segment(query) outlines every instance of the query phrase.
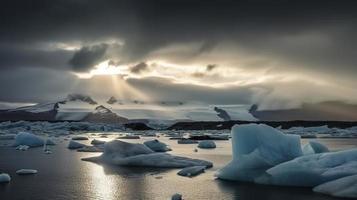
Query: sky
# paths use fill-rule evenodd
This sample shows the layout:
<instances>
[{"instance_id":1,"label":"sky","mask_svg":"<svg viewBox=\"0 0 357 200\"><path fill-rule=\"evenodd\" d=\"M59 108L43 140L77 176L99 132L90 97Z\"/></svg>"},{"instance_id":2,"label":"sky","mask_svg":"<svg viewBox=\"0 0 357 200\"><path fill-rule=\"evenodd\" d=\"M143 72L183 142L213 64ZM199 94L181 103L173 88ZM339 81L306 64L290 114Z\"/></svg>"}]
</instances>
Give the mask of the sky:
<instances>
[{"instance_id":1,"label":"sky","mask_svg":"<svg viewBox=\"0 0 357 200\"><path fill-rule=\"evenodd\" d=\"M341 101L349 103L357 103L357 37L357 4L352 1L323 1L253 0L249 1L151 0L112 0L104 1L82 0L22 0L1 1L0 12L0 102L41 102L61 98L70 93L83 93L98 98L107 98L114 96L120 99L139 99L145 101L155 101L159 100L191 102L202 102L212 104L259 104L262 108L271 109L299 107L303 103L312 103L326 101Z\"/></svg>"}]
</instances>

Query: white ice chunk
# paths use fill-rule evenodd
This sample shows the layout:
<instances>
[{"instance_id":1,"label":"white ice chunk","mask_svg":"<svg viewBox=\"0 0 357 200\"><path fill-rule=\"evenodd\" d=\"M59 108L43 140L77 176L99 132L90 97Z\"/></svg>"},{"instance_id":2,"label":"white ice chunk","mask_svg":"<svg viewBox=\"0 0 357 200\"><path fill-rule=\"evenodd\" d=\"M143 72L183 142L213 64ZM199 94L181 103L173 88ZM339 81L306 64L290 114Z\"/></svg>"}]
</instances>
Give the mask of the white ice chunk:
<instances>
[{"instance_id":1,"label":"white ice chunk","mask_svg":"<svg viewBox=\"0 0 357 200\"><path fill-rule=\"evenodd\" d=\"M180 168L192 166L201 166L212 167L212 163L207 161L196 159L192 159L184 157L174 156L170 154L166 153L157 153L152 150L143 144L138 144L128 143L123 141L117 140L113 140L115 141L107 142L104 146L104 152L101 156L81 159L81 160L96 162L102 162L115 165L130 166L156 167L169 168Z\"/></svg>"},{"instance_id":2,"label":"white ice chunk","mask_svg":"<svg viewBox=\"0 0 357 200\"><path fill-rule=\"evenodd\" d=\"M338 197L355 198L357 198L357 175L352 175L354 176L348 176L319 185L314 188L313 189L314 192L322 193Z\"/></svg>"},{"instance_id":3,"label":"white ice chunk","mask_svg":"<svg viewBox=\"0 0 357 200\"><path fill-rule=\"evenodd\" d=\"M16 147L16 150L25 151L27 151L30 147L26 145L20 145Z\"/></svg>"},{"instance_id":4,"label":"white ice chunk","mask_svg":"<svg viewBox=\"0 0 357 200\"><path fill-rule=\"evenodd\" d=\"M153 140L145 141L143 144L150 148L152 150L156 152L162 152L171 151L171 150L165 143L158 141L160 140L155 139Z\"/></svg>"},{"instance_id":5,"label":"white ice chunk","mask_svg":"<svg viewBox=\"0 0 357 200\"><path fill-rule=\"evenodd\" d=\"M77 149L87 146L84 144L80 143L73 140L70 140L69 144L68 145L68 149Z\"/></svg>"},{"instance_id":6,"label":"white ice chunk","mask_svg":"<svg viewBox=\"0 0 357 200\"><path fill-rule=\"evenodd\" d=\"M267 176L263 179L262 179L257 182L268 184L280 185L289 186L314 186L343 177L357 174L357 149L349 150L336 152L332 152L308 155L296 158L296 159L280 164L268 170L267 171Z\"/></svg>"},{"instance_id":7,"label":"white ice chunk","mask_svg":"<svg viewBox=\"0 0 357 200\"><path fill-rule=\"evenodd\" d=\"M16 174L21 175L27 175L34 174L38 173L38 171L33 169L19 169L21 170L17 170L16 173Z\"/></svg>"},{"instance_id":8,"label":"white ice chunk","mask_svg":"<svg viewBox=\"0 0 357 200\"><path fill-rule=\"evenodd\" d=\"M228 180L245 181L252 181L264 174L266 170L280 163L288 161L302 155L302 152L300 144L300 136L294 135L289 135L282 133L282 132L264 124L248 124L244 125L234 125L231 132L232 136L232 144L233 158L231 162L223 168L218 171L216 175L219 178Z\"/></svg>"},{"instance_id":9,"label":"white ice chunk","mask_svg":"<svg viewBox=\"0 0 357 200\"><path fill-rule=\"evenodd\" d=\"M11 181L11 178L9 174L4 173L0 173L0 183L6 183Z\"/></svg>"},{"instance_id":10,"label":"white ice chunk","mask_svg":"<svg viewBox=\"0 0 357 200\"><path fill-rule=\"evenodd\" d=\"M211 148L216 148L216 145L214 141L210 140L202 140L204 141L200 141L198 145L199 148L206 148L204 149Z\"/></svg>"},{"instance_id":11,"label":"white ice chunk","mask_svg":"<svg viewBox=\"0 0 357 200\"><path fill-rule=\"evenodd\" d=\"M204 172L206 168L205 166L193 166L191 167L187 167L179 171L177 174L181 176L185 176L190 177L198 175Z\"/></svg>"},{"instance_id":12,"label":"white ice chunk","mask_svg":"<svg viewBox=\"0 0 357 200\"><path fill-rule=\"evenodd\" d=\"M33 134L25 132L21 132L17 134L15 138L15 142L14 142L13 146L26 145L30 147L36 147L43 146L44 144L44 140L41 138Z\"/></svg>"}]
</instances>

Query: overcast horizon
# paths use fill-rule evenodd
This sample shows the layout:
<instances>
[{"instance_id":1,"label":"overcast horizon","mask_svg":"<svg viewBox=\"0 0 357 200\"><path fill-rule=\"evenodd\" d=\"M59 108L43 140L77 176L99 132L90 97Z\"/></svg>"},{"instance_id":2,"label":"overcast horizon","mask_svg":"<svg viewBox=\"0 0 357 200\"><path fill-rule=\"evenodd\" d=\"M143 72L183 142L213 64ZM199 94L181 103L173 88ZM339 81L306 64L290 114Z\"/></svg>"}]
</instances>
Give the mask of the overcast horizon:
<instances>
[{"instance_id":1,"label":"overcast horizon","mask_svg":"<svg viewBox=\"0 0 357 200\"><path fill-rule=\"evenodd\" d=\"M340 101L357 105L357 65L357 48L356 44L357 20L356 6L353 1L278 1L258 0L242 2L234 1L200 1L196 0L172 1L89 1L85 0L21 1L2 1L0 8L0 102L39 102L57 99L71 93L84 93L98 98L139 99L145 101L190 101L212 104L258 104L263 108L273 109L298 107L303 103L316 103L326 101Z\"/></svg>"}]
</instances>

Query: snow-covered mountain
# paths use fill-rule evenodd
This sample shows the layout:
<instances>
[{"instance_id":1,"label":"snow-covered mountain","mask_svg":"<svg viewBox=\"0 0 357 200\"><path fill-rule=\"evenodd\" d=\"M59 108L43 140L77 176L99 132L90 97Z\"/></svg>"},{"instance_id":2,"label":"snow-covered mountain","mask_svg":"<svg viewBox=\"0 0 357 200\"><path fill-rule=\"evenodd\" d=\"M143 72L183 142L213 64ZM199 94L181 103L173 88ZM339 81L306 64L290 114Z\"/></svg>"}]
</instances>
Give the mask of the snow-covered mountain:
<instances>
[{"instance_id":1,"label":"snow-covered mountain","mask_svg":"<svg viewBox=\"0 0 357 200\"><path fill-rule=\"evenodd\" d=\"M28 120L32 121L39 120L53 121L56 119L57 111L59 107L59 102L52 102L48 103L43 103L30 106L19 107L19 108L1 110L0 113L0 120L3 121L10 120L14 121L19 120Z\"/></svg>"},{"instance_id":2,"label":"snow-covered mountain","mask_svg":"<svg viewBox=\"0 0 357 200\"><path fill-rule=\"evenodd\" d=\"M111 97L106 101L98 101L87 95L79 94L70 94L61 101L45 103L5 110L0 111L0 120L33 120L56 121L85 121L111 123L120 123L141 122L154 127L165 127L181 121L216 121L239 120L245 120L252 121L256 120L248 111L248 107L240 105L210 105L206 104L168 101L147 102L140 100L121 100Z\"/></svg>"}]
</instances>

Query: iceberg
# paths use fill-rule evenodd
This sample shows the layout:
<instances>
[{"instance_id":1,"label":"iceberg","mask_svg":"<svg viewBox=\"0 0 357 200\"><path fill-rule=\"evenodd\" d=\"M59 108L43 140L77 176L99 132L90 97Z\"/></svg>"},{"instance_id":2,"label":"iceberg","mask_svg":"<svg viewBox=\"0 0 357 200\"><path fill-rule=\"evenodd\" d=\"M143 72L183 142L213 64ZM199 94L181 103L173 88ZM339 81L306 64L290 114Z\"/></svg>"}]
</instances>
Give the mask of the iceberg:
<instances>
[{"instance_id":1,"label":"iceberg","mask_svg":"<svg viewBox=\"0 0 357 200\"><path fill-rule=\"evenodd\" d=\"M91 144L94 145L102 145L106 143L105 141L95 139L91 141Z\"/></svg>"},{"instance_id":2,"label":"iceberg","mask_svg":"<svg viewBox=\"0 0 357 200\"><path fill-rule=\"evenodd\" d=\"M134 166L149 167L172 168L182 168L192 166L201 166L212 167L213 165L211 162L197 159L193 159L184 157L176 156L166 153L155 152L145 145L143 144L138 144L130 143L118 140L112 140L114 141L107 142L104 146L104 150L103 154L97 157L82 158L82 160L94 162L99 163L105 163L114 165L125 166Z\"/></svg>"},{"instance_id":3,"label":"iceberg","mask_svg":"<svg viewBox=\"0 0 357 200\"><path fill-rule=\"evenodd\" d=\"M300 136L296 135L287 135L278 130L264 124L246 124L244 125L236 125L232 127L231 136L232 134L232 145L233 157L231 162L216 173L216 176L221 179L239 181L246 181L253 182L257 178L264 175L266 170L276 165L293 159L302 155L303 155L300 142Z\"/></svg>"},{"instance_id":4,"label":"iceberg","mask_svg":"<svg viewBox=\"0 0 357 200\"><path fill-rule=\"evenodd\" d=\"M316 141L309 141L310 146L311 146L315 153L322 153L329 152L329 151L328 147L327 147L321 143L320 143Z\"/></svg>"},{"instance_id":5,"label":"iceberg","mask_svg":"<svg viewBox=\"0 0 357 200\"><path fill-rule=\"evenodd\" d=\"M35 174L39 171L32 169L19 169L21 170L17 170L16 173L16 174L21 175L28 175Z\"/></svg>"},{"instance_id":6,"label":"iceberg","mask_svg":"<svg viewBox=\"0 0 357 200\"><path fill-rule=\"evenodd\" d=\"M352 175L354 176L349 176L345 177L322 184L315 187L313 189L314 192L322 193L337 197L353 198L357 198L357 175Z\"/></svg>"},{"instance_id":7,"label":"iceberg","mask_svg":"<svg viewBox=\"0 0 357 200\"><path fill-rule=\"evenodd\" d=\"M319 153L329 152L329 149L324 145L316 141L311 140L308 144L304 145L302 150L304 155L314 154Z\"/></svg>"},{"instance_id":8,"label":"iceberg","mask_svg":"<svg viewBox=\"0 0 357 200\"><path fill-rule=\"evenodd\" d=\"M44 140L41 138L33 134L25 132L19 132L15 137L15 141L13 145L14 146L16 147L20 145L26 145L30 147L36 147L43 146L44 144Z\"/></svg>"},{"instance_id":9,"label":"iceberg","mask_svg":"<svg viewBox=\"0 0 357 200\"><path fill-rule=\"evenodd\" d=\"M81 148L86 147L86 145L75 141L74 140L70 140L69 144L68 145L68 149L77 149Z\"/></svg>"},{"instance_id":10,"label":"iceberg","mask_svg":"<svg viewBox=\"0 0 357 200\"><path fill-rule=\"evenodd\" d=\"M145 141L143 144L150 148L152 150L156 152L162 152L171 151L171 147L170 149L165 143L158 141L160 140L155 139L153 140Z\"/></svg>"},{"instance_id":11,"label":"iceberg","mask_svg":"<svg viewBox=\"0 0 357 200\"><path fill-rule=\"evenodd\" d=\"M218 178L237 181L247 181L262 184L285 186L314 187L313 191L327 194L338 197L346 197L357 198L357 149L332 152L324 145L314 140L307 144L301 149L299 136L286 134L266 125L249 124L232 127L232 141L233 159L228 165L218 171L216 175ZM325 128L324 126L317 129Z\"/></svg>"},{"instance_id":12,"label":"iceberg","mask_svg":"<svg viewBox=\"0 0 357 200\"><path fill-rule=\"evenodd\" d=\"M177 173L177 174L181 176L185 176L189 177L196 176L204 172L206 168L205 166L191 166L193 167L188 167L184 168Z\"/></svg>"},{"instance_id":13,"label":"iceberg","mask_svg":"<svg viewBox=\"0 0 357 200\"><path fill-rule=\"evenodd\" d=\"M11 181L11 178L9 174L4 173L0 173L0 183L7 183Z\"/></svg>"},{"instance_id":14,"label":"iceberg","mask_svg":"<svg viewBox=\"0 0 357 200\"><path fill-rule=\"evenodd\" d=\"M202 140L204 141L200 141L198 145L199 148L209 149L210 148L216 148L216 145L214 141L208 140Z\"/></svg>"},{"instance_id":15,"label":"iceberg","mask_svg":"<svg viewBox=\"0 0 357 200\"><path fill-rule=\"evenodd\" d=\"M267 170L267 176L264 178L258 181L259 183L276 185L289 186L306 186L313 187L323 183L338 179L340 178L357 174L357 149L356 149L342 151L323 153L317 154L307 155L299 157L287 162L278 165Z\"/></svg>"}]
</instances>

